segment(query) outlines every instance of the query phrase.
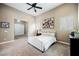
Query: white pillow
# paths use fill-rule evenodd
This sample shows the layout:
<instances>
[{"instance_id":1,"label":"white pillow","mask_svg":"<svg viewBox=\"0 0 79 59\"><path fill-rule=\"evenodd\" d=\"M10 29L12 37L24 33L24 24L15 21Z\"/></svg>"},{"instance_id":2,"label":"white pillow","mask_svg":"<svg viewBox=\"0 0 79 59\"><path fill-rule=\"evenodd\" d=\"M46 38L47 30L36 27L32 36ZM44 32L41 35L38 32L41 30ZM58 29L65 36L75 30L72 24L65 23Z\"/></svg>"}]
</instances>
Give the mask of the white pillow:
<instances>
[{"instance_id":1,"label":"white pillow","mask_svg":"<svg viewBox=\"0 0 79 59\"><path fill-rule=\"evenodd\" d=\"M42 33L42 35L54 36L55 38L55 33Z\"/></svg>"}]
</instances>

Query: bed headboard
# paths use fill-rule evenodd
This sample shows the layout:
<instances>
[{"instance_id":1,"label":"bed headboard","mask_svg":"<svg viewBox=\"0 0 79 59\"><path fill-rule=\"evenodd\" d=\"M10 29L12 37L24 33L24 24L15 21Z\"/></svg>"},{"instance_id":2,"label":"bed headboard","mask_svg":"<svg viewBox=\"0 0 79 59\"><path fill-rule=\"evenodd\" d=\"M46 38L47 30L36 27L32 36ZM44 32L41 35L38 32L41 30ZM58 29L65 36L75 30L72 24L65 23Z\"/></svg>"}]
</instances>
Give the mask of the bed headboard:
<instances>
[{"instance_id":1,"label":"bed headboard","mask_svg":"<svg viewBox=\"0 0 79 59\"><path fill-rule=\"evenodd\" d=\"M38 33L41 33L43 35L48 35L55 36L56 33L55 30L49 31L51 30L46 31L48 30L38 30Z\"/></svg>"}]
</instances>

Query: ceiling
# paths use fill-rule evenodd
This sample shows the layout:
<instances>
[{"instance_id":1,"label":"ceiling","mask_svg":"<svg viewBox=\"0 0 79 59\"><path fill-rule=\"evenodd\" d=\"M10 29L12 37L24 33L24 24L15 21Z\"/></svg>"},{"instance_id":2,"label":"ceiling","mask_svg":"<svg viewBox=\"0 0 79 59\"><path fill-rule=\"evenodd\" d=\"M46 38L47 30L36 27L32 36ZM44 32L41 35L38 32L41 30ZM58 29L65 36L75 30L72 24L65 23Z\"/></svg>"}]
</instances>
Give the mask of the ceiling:
<instances>
[{"instance_id":1,"label":"ceiling","mask_svg":"<svg viewBox=\"0 0 79 59\"><path fill-rule=\"evenodd\" d=\"M42 7L42 11L41 9L36 9L37 11L35 14L34 9L26 10L31 7L32 6L30 6L25 3L4 3L9 6L17 9L28 14L30 14L34 16L36 16L46 12L56 7L59 7L57 6L64 4L62 3L39 3L36 5ZM32 4L32 3L31 2L31 4Z\"/></svg>"}]
</instances>

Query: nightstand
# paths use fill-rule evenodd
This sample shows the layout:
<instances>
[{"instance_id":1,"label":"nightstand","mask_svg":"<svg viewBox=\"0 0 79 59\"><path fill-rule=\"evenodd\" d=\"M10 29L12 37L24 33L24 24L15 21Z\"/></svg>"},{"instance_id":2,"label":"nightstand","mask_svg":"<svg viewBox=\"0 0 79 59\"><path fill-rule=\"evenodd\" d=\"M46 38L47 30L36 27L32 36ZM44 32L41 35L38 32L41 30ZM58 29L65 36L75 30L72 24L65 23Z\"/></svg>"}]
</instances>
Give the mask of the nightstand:
<instances>
[{"instance_id":1,"label":"nightstand","mask_svg":"<svg viewBox=\"0 0 79 59\"><path fill-rule=\"evenodd\" d=\"M74 37L70 36L69 35L70 41L70 52L71 54L69 55L74 56L79 56L79 38Z\"/></svg>"}]
</instances>

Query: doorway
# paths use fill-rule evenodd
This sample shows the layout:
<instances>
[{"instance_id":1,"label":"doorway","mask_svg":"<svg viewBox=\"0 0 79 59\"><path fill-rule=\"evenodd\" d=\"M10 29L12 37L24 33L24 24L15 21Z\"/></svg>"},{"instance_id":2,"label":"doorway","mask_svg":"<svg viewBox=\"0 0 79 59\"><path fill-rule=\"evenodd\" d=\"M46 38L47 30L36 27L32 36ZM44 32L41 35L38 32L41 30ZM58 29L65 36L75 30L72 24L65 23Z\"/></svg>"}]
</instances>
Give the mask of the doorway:
<instances>
[{"instance_id":1,"label":"doorway","mask_svg":"<svg viewBox=\"0 0 79 59\"><path fill-rule=\"evenodd\" d=\"M26 21L19 20L15 19L14 22L14 38L17 39L23 37L27 37L28 28L27 23Z\"/></svg>"}]
</instances>

